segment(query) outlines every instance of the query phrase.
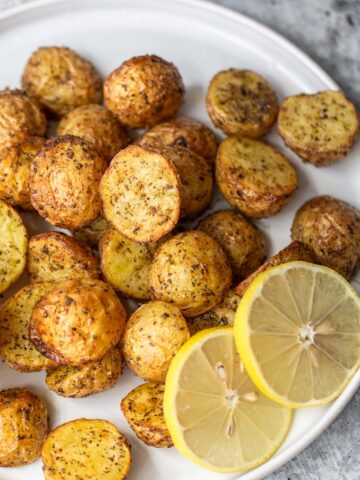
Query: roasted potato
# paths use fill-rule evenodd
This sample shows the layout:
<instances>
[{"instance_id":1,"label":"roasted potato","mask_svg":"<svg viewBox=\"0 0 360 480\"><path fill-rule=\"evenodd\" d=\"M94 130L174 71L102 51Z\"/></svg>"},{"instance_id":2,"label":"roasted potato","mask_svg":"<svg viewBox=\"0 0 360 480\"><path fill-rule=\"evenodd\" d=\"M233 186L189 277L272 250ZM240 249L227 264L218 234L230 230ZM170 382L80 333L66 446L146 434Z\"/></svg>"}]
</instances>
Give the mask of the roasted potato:
<instances>
[{"instance_id":1,"label":"roasted potato","mask_svg":"<svg viewBox=\"0 0 360 480\"><path fill-rule=\"evenodd\" d=\"M263 262L266 257L266 248L264 235L248 220L239 213L231 210L220 210L204 218L198 225L198 229L207 233L215 239L220 245L228 256L233 273L234 280L237 281L246 277L250 274Z\"/></svg>"},{"instance_id":2,"label":"roasted potato","mask_svg":"<svg viewBox=\"0 0 360 480\"><path fill-rule=\"evenodd\" d=\"M92 251L90 247L75 239L59 232L52 231L35 235L30 239L28 247L28 256L27 269L32 282L36 282L53 281L58 282L73 279L79 279L83 278L98 279L100 271L99 263Z\"/></svg>"},{"instance_id":3,"label":"roasted potato","mask_svg":"<svg viewBox=\"0 0 360 480\"><path fill-rule=\"evenodd\" d=\"M4 200L9 204L13 206L18 206L26 210L33 210L30 198L29 184L30 168L31 162L33 158L45 143L45 139L40 137L30 137L20 142L12 142L0 148L0 198Z\"/></svg>"},{"instance_id":4,"label":"roasted potato","mask_svg":"<svg viewBox=\"0 0 360 480\"><path fill-rule=\"evenodd\" d=\"M0 200L0 294L7 290L7 288L19 278L25 269L26 261L26 255L28 240L26 229L20 216L15 209L2 200Z\"/></svg>"},{"instance_id":5,"label":"roasted potato","mask_svg":"<svg viewBox=\"0 0 360 480\"><path fill-rule=\"evenodd\" d=\"M146 300L150 299L149 284L149 276L151 263L156 252L163 240L155 242L141 244L128 239L112 227L107 232L100 242L99 249L101 264L101 269L106 282L125 296L141 300Z\"/></svg>"},{"instance_id":6,"label":"roasted potato","mask_svg":"<svg viewBox=\"0 0 360 480\"><path fill-rule=\"evenodd\" d=\"M321 196L310 199L297 212L293 222L291 232L293 240L299 240L313 250L321 263L335 270L349 280L356 272L359 266L360 260L360 212L347 203L335 198L328 196Z\"/></svg>"},{"instance_id":7,"label":"roasted potato","mask_svg":"<svg viewBox=\"0 0 360 480\"><path fill-rule=\"evenodd\" d=\"M157 382L165 382L166 374L172 359L180 348L189 338L189 332L186 321L180 311L176 306L160 301L154 301L143 305L134 312L127 323L126 328L122 342L124 357L129 367L138 375L146 380Z\"/></svg>"},{"instance_id":8,"label":"roasted potato","mask_svg":"<svg viewBox=\"0 0 360 480\"><path fill-rule=\"evenodd\" d=\"M5 362L12 368L21 372L29 372L40 371L55 366L54 362L39 353L30 341L29 336L29 325L32 312L34 307L42 297L54 288L54 282L44 282L25 286L7 300L0 308L0 355Z\"/></svg>"},{"instance_id":9,"label":"roasted potato","mask_svg":"<svg viewBox=\"0 0 360 480\"><path fill-rule=\"evenodd\" d=\"M58 136L68 134L80 137L94 147L108 162L122 149L128 145L129 139L126 130L119 123L110 111L100 105L93 104L81 106L71 111L60 120L56 132Z\"/></svg>"},{"instance_id":10,"label":"roasted potato","mask_svg":"<svg viewBox=\"0 0 360 480\"><path fill-rule=\"evenodd\" d=\"M176 305L186 317L194 317L210 309L220 302L230 287L232 277L230 265L226 256L219 244L205 232L199 231L191 231L178 234L159 247L150 269L150 291L153 298Z\"/></svg>"},{"instance_id":11,"label":"roasted potato","mask_svg":"<svg viewBox=\"0 0 360 480\"><path fill-rule=\"evenodd\" d=\"M83 279L79 280L70 280L59 283L37 303L32 313L29 329L30 339L38 351L50 359L60 364L81 365L88 362L102 359L109 350L119 342L125 329L126 314L123 306L110 286L98 280Z\"/></svg>"},{"instance_id":12,"label":"roasted potato","mask_svg":"<svg viewBox=\"0 0 360 480\"><path fill-rule=\"evenodd\" d=\"M102 238L110 227L109 223L101 213L94 221L78 230L72 232L75 238L89 245L94 248L98 248L99 243Z\"/></svg>"},{"instance_id":13,"label":"roasted potato","mask_svg":"<svg viewBox=\"0 0 360 480\"><path fill-rule=\"evenodd\" d=\"M297 241L294 241L270 258L264 263L254 272L241 282L237 286L234 290L234 293L242 297L249 286L257 275L270 268L281 264L296 261L303 261L311 263L318 263L318 260L313 251L301 242Z\"/></svg>"},{"instance_id":14,"label":"roasted potato","mask_svg":"<svg viewBox=\"0 0 360 480\"><path fill-rule=\"evenodd\" d=\"M257 73L249 70L242 70L231 68L231 69L220 72L213 77L210 83L207 91L206 102L208 113L215 126L219 128L227 135L244 136L252 138L258 138L268 133L274 124L276 120L278 112L278 102L276 94L268 81Z\"/></svg>"},{"instance_id":15,"label":"roasted potato","mask_svg":"<svg viewBox=\"0 0 360 480\"><path fill-rule=\"evenodd\" d=\"M246 138L229 137L221 143L216 160L216 178L219 188L224 196L232 206L237 208L243 213L248 216L257 218L270 216L282 209L289 201L292 194L297 187L298 181L296 172L294 168L286 157L269 145L263 142Z\"/></svg>"},{"instance_id":16,"label":"roasted potato","mask_svg":"<svg viewBox=\"0 0 360 480\"><path fill-rule=\"evenodd\" d=\"M102 178L100 185L100 192L103 203L103 208L106 219L118 230L129 239L143 243L154 242L164 236L174 228L178 221L180 213L181 197L181 182L176 168L166 154L156 152L147 148L132 145L123 150L116 155Z\"/></svg>"},{"instance_id":17,"label":"roasted potato","mask_svg":"<svg viewBox=\"0 0 360 480\"><path fill-rule=\"evenodd\" d=\"M358 135L360 126L359 118L354 105L340 91L324 91L311 95L303 94L287 97L282 104L279 113L278 130L286 145L304 160L318 166L326 166L345 156L354 144Z\"/></svg>"},{"instance_id":18,"label":"roasted potato","mask_svg":"<svg viewBox=\"0 0 360 480\"><path fill-rule=\"evenodd\" d=\"M35 98L47 109L57 116L62 116L79 106L96 103L100 103L102 95L102 83L99 75L96 71L91 63L81 57L71 49L64 47L42 47L33 52L25 67L22 78L22 87L30 96Z\"/></svg>"},{"instance_id":19,"label":"roasted potato","mask_svg":"<svg viewBox=\"0 0 360 480\"><path fill-rule=\"evenodd\" d=\"M210 310L196 317L190 318L187 319L188 326L191 336L198 332L205 329L226 326L232 326L234 321L234 317L238 306L242 298L231 289L225 296L222 302L217 305Z\"/></svg>"},{"instance_id":20,"label":"roasted potato","mask_svg":"<svg viewBox=\"0 0 360 480\"><path fill-rule=\"evenodd\" d=\"M42 453L43 468L45 480L122 480L126 478L131 465L131 454L130 447L126 439L118 430L115 425L105 420L89 419L79 419L62 424L50 432L43 446Z\"/></svg>"},{"instance_id":21,"label":"roasted potato","mask_svg":"<svg viewBox=\"0 0 360 480\"><path fill-rule=\"evenodd\" d=\"M53 225L70 230L80 228L90 223L99 215L101 208L101 201L99 193L99 182L106 169L106 162L96 151L80 138L69 135L49 139L32 161L29 185L30 186L31 202L40 215Z\"/></svg>"},{"instance_id":22,"label":"roasted potato","mask_svg":"<svg viewBox=\"0 0 360 480\"><path fill-rule=\"evenodd\" d=\"M49 389L55 393L63 397L80 398L110 389L115 385L122 371L122 356L119 348L115 346L107 352L103 358L95 362L90 362L80 366L62 365L47 372L46 379L46 383Z\"/></svg>"},{"instance_id":23,"label":"roasted potato","mask_svg":"<svg viewBox=\"0 0 360 480\"><path fill-rule=\"evenodd\" d=\"M164 384L148 382L138 386L128 393L121 403L121 409L130 426L140 440L142 440L147 445L159 448L173 447L173 443L169 432L167 428L163 411Z\"/></svg>"},{"instance_id":24,"label":"roasted potato","mask_svg":"<svg viewBox=\"0 0 360 480\"><path fill-rule=\"evenodd\" d=\"M157 149L166 146L180 146L189 148L196 153L206 159L210 165L214 165L218 143L215 134L206 126L197 120L185 117L178 117L156 125L150 129L134 142L141 146L148 146Z\"/></svg>"},{"instance_id":25,"label":"roasted potato","mask_svg":"<svg viewBox=\"0 0 360 480\"><path fill-rule=\"evenodd\" d=\"M46 405L43 400L26 389L17 388L0 391L0 423L1 427L0 436L0 467L16 467L30 464L37 460L40 456L43 443L48 432L48 414Z\"/></svg>"},{"instance_id":26,"label":"roasted potato","mask_svg":"<svg viewBox=\"0 0 360 480\"><path fill-rule=\"evenodd\" d=\"M31 136L44 136L45 134L47 125L45 116L34 99L28 97L26 93L20 90L15 90L5 89L0 92L0 144L1 146L13 141L20 142Z\"/></svg>"}]
</instances>

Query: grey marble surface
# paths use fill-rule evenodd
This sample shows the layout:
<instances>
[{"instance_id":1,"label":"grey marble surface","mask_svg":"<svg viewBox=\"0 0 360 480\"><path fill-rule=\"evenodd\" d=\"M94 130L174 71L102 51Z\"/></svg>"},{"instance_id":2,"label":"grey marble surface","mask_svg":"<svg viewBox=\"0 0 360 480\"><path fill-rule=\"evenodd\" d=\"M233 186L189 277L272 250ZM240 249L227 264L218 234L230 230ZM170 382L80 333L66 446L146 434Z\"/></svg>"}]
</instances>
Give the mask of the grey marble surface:
<instances>
[{"instance_id":1,"label":"grey marble surface","mask_svg":"<svg viewBox=\"0 0 360 480\"><path fill-rule=\"evenodd\" d=\"M269 26L283 35L300 47L319 63L338 83L360 109L360 0L209 0L214 3L221 4L245 14ZM360 480L360 392L358 392L344 411L338 418L316 441L289 463L267 478L267 480ZM33 0L0 0L0 10L19 4L28 2Z\"/></svg>"}]
</instances>

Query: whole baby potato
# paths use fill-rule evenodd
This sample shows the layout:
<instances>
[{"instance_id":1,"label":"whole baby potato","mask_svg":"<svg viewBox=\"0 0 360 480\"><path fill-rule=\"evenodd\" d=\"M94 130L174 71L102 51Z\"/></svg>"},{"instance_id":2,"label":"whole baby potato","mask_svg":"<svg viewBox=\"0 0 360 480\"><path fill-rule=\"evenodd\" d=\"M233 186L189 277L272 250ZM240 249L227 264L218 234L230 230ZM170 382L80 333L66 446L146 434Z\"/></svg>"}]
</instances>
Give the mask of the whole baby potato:
<instances>
[{"instance_id":1,"label":"whole baby potato","mask_svg":"<svg viewBox=\"0 0 360 480\"><path fill-rule=\"evenodd\" d=\"M107 167L105 160L85 141L75 136L66 135L48 140L32 161L29 185L30 185L31 202L40 215L53 225L63 228L72 229L77 229L91 222L99 215L101 208L101 201L99 193L99 186L100 180Z\"/></svg>"},{"instance_id":2,"label":"whole baby potato","mask_svg":"<svg viewBox=\"0 0 360 480\"><path fill-rule=\"evenodd\" d=\"M172 64L155 55L145 55L132 58L126 61L109 75L104 84L104 98L107 108L112 111L122 124L134 128L144 128L152 126L175 115L183 102L184 86L180 74L176 67Z\"/></svg>"},{"instance_id":3,"label":"whole baby potato","mask_svg":"<svg viewBox=\"0 0 360 480\"><path fill-rule=\"evenodd\" d=\"M146 380L157 382L165 382L166 374L172 359L183 344L187 341L190 336L186 321L179 309L175 306L162 301L153 301L143 305L134 312L127 323L125 333L122 341L124 357L129 367L138 375Z\"/></svg>"},{"instance_id":4,"label":"whole baby potato","mask_svg":"<svg viewBox=\"0 0 360 480\"><path fill-rule=\"evenodd\" d=\"M185 316L194 317L210 309L220 302L230 287L232 278L230 265L225 253L217 242L205 232L199 231L189 231L175 236L163 244L158 250L151 266L149 286L152 297L175 305L182 311Z\"/></svg>"},{"instance_id":5,"label":"whole baby potato","mask_svg":"<svg viewBox=\"0 0 360 480\"><path fill-rule=\"evenodd\" d=\"M101 105L95 104L79 106L71 111L60 120L56 132L58 136L68 134L80 137L91 145L109 162L117 153L128 145L129 139L126 130L120 124L111 112Z\"/></svg>"},{"instance_id":6,"label":"whole baby potato","mask_svg":"<svg viewBox=\"0 0 360 480\"><path fill-rule=\"evenodd\" d=\"M36 99L51 112L58 116L64 115L78 106L96 103L100 103L102 94L102 83L99 75L91 63L81 57L75 52L69 48L63 47L42 47L33 52L25 67L22 78L22 88L32 97Z\"/></svg>"},{"instance_id":7,"label":"whole baby potato","mask_svg":"<svg viewBox=\"0 0 360 480\"><path fill-rule=\"evenodd\" d=\"M80 280L71 280L59 283L37 303L32 313L29 329L30 339L40 353L60 364L79 365L92 361L97 361L104 357L107 352L121 340L125 327L126 313L120 301L110 286L98 280L84 279Z\"/></svg>"}]
</instances>

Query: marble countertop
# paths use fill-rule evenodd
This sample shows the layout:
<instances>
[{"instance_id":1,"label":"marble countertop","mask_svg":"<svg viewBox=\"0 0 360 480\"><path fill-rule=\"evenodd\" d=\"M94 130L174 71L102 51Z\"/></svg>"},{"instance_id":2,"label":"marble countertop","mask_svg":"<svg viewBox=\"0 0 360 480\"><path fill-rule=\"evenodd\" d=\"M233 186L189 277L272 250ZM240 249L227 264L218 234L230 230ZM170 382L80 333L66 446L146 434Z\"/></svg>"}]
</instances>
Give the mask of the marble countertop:
<instances>
[{"instance_id":1,"label":"marble countertop","mask_svg":"<svg viewBox=\"0 0 360 480\"><path fill-rule=\"evenodd\" d=\"M360 107L360 0L209 0L214 3L221 4L245 14L276 30L301 48L315 60L331 75L350 98ZM311 445L295 458L276 472L268 477L267 480L360 480L360 391L359 391L336 421ZM19 4L28 2L33 0L0 0L0 10Z\"/></svg>"}]
</instances>

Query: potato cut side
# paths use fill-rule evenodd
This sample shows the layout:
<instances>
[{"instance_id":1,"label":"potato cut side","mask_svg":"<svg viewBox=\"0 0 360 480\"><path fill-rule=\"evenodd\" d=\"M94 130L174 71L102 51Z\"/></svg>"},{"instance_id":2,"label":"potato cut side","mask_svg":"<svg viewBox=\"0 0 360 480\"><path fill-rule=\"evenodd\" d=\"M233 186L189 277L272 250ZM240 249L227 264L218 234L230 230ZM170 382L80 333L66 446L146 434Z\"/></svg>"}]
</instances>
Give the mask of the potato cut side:
<instances>
[{"instance_id":1,"label":"potato cut side","mask_svg":"<svg viewBox=\"0 0 360 480\"><path fill-rule=\"evenodd\" d=\"M130 447L126 439L113 424L105 420L89 419L78 419L61 425L50 432L43 446L42 455L44 475L46 480L77 480L81 479L92 480L120 480L125 479L129 471L131 463L131 456Z\"/></svg>"},{"instance_id":2,"label":"potato cut side","mask_svg":"<svg viewBox=\"0 0 360 480\"><path fill-rule=\"evenodd\" d=\"M129 146L116 155L101 180L100 189L105 217L118 230L128 238L138 242L150 242L158 240L172 230L177 223L180 215L181 195L181 185L178 173L172 162L164 155L143 147L135 146Z\"/></svg>"},{"instance_id":3,"label":"potato cut side","mask_svg":"<svg viewBox=\"0 0 360 480\"><path fill-rule=\"evenodd\" d=\"M170 447L173 445L165 420L163 410L164 385L150 382L138 386L130 392L121 402L121 409L130 426L138 437L147 445L159 448Z\"/></svg>"},{"instance_id":4,"label":"potato cut side","mask_svg":"<svg viewBox=\"0 0 360 480\"><path fill-rule=\"evenodd\" d=\"M312 95L302 94L286 98L280 108L278 130L286 145L295 152L304 160L318 166L328 165L345 156L354 144L359 132L359 117L353 104L340 91L323 91Z\"/></svg>"}]
</instances>

